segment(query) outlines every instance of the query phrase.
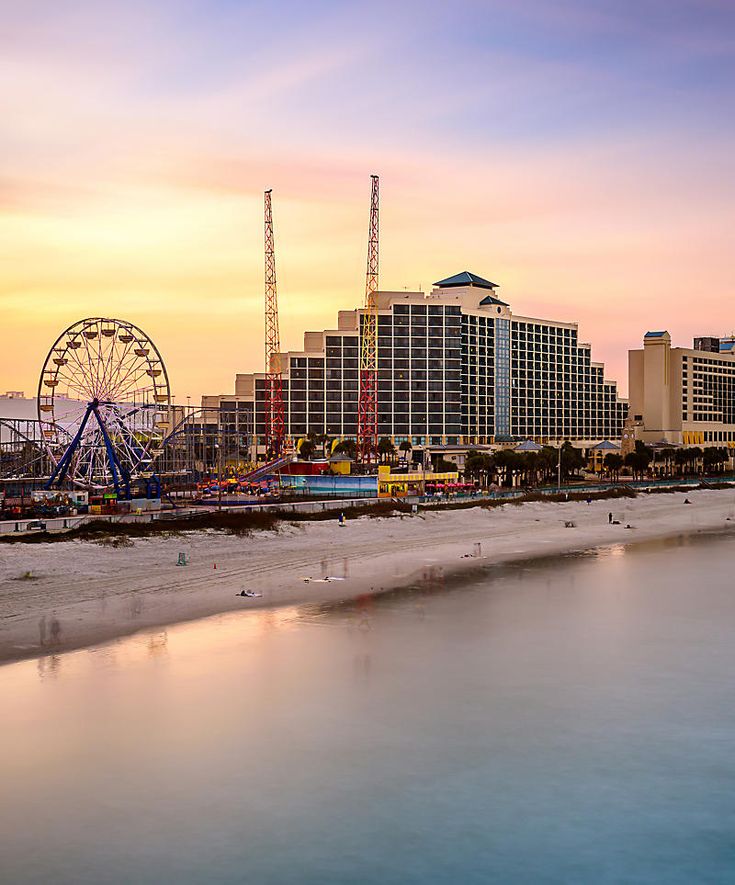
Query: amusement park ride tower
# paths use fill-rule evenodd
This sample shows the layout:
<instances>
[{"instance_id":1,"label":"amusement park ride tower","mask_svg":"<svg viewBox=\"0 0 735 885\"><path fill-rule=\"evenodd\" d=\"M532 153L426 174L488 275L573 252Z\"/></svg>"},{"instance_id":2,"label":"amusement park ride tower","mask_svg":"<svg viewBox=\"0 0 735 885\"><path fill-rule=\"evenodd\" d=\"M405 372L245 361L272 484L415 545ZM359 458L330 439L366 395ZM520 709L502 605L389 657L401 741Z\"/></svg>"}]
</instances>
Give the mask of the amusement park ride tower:
<instances>
[{"instance_id":1,"label":"amusement park ride tower","mask_svg":"<svg viewBox=\"0 0 735 885\"><path fill-rule=\"evenodd\" d=\"M362 320L359 381L357 449L358 459L365 464L377 459L378 429L377 398L377 297L379 266L379 177L372 174L371 199L367 262L365 302Z\"/></svg>"},{"instance_id":2,"label":"amusement park ride tower","mask_svg":"<svg viewBox=\"0 0 735 885\"><path fill-rule=\"evenodd\" d=\"M267 456L279 456L283 448L285 427L285 418L280 361L280 341L274 243L271 197L272 190L265 190L264 199L265 254L265 400L264 404L265 418L265 439Z\"/></svg>"}]
</instances>

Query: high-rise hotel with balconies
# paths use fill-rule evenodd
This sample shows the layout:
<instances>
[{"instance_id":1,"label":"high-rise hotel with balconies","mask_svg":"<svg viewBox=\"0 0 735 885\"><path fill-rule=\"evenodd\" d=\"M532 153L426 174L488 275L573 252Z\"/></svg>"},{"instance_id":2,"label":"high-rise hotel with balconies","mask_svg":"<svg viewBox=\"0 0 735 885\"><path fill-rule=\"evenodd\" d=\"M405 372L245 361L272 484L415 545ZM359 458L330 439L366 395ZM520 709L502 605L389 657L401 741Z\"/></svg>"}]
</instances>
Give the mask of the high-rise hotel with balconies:
<instances>
[{"instance_id":1,"label":"high-rise hotel with balconies","mask_svg":"<svg viewBox=\"0 0 735 885\"><path fill-rule=\"evenodd\" d=\"M543 442L564 439L592 442L620 437L628 403L618 396L616 383L605 379L603 365L592 361L590 345L578 341L578 325L514 315L509 304L498 297L497 285L467 271L437 282L431 292L378 292L378 407L379 435L416 445L479 444L530 438ZM357 431L361 310L340 311L336 329L305 333L303 351L283 353L280 357L287 433L294 439L311 433L354 438ZM254 421L256 436L264 435L264 373L236 375L235 396L204 397L203 406L220 406L225 420L230 411L234 422Z\"/></svg>"}]
</instances>

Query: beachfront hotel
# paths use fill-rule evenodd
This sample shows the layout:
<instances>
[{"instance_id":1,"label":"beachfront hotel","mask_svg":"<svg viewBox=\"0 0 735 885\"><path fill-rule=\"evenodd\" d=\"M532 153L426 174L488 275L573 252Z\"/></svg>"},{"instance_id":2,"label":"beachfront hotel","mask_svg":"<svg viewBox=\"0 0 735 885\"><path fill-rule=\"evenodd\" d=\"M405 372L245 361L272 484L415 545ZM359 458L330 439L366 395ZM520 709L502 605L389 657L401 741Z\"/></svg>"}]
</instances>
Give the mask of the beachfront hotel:
<instances>
[{"instance_id":1,"label":"beachfront hotel","mask_svg":"<svg viewBox=\"0 0 735 885\"><path fill-rule=\"evenodd\" d=\"M605 439L620 439L628 404L618 396L616 383L605 379L603 365L592 361L590 345L579 341L577 324L514 315L509 304L498 297L496 284L466 271L435 283L431 292L378 292L378 435L418 445L473 445L530 438L541 442L565 439L592 443ZM356 436L359 377L360 327L363 310L339 311L336 329L305 333L303 351L280 354L287 434L295 439L310 433L352 438ZM224 422L243 429L254 418L256 436L264 435L264 373L236 375L235 395L204 396L202 407L221 407Z\"/></svg>"},{"instance_id":2,"label":"beachfront hotel","mask_svg":"<svg viewBox=\"0 0 735 885\"><path fill-rule=\"evenodd\" d=\"M735 444L735 357L733 338L695 337L693 348L672 347L670 334L666 331L649 331L644 337L643 348L629 351L629 378L630 418L636 437L650 444L661 443L669 445L699 446Z\"/></svg>"}]
</instances>

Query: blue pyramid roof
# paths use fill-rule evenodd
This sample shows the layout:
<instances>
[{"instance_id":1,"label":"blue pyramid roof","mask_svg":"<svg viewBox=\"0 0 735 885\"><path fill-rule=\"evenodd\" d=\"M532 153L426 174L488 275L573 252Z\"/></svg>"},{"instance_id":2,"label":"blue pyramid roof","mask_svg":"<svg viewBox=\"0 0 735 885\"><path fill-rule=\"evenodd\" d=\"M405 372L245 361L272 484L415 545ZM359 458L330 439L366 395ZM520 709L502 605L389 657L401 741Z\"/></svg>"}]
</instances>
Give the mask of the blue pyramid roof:
<instances>
[{"instance_id":1,"label":"blue pyramid roof","mask_svg":"<svg viewBox=\"0 0 735 885\"><path fill-rule=\"evenodd\" d=\"M620 450L620 447L608 440L604 440L599 443L591 447L592 450L605 451L609 451L611 452Z\"/></svg>"},{"instance_id":2,"label":"blue pyramid roof","mask_svg":"<svg viewBox=\"0 0 735 885\"><path fill-rule=\"evenodd\" d=\"M515 447L515 452L539 452L543 450L543 447L532 440L528 439L523 442L519 445Z\"/></svg>"},{"instance_id":3,"label":"blue pyramid roof","mask_svg":"<svg viewBox=\"0 0 735 885\"><path fill-rule=\"evenodd\" d=\"M508 306L507 303L499 299L493 295L488 295L480 301L480 305L490 305L492 304L497 305Z\"/></svg>"},{"instance_id":4,"label":"blue pyramid roof","mask_svg":"<svg viewBox=\"0 0 735 885\"><path fill-rule=\"evenodd\" d=\"M479 276L468 271L464 271L455 275L440 281L434 283L434 285L440 288L447 288L469 286L475 286L480 288L491 289L498 288L497 284L495 284Z\"/></svg>"}]
</instances>

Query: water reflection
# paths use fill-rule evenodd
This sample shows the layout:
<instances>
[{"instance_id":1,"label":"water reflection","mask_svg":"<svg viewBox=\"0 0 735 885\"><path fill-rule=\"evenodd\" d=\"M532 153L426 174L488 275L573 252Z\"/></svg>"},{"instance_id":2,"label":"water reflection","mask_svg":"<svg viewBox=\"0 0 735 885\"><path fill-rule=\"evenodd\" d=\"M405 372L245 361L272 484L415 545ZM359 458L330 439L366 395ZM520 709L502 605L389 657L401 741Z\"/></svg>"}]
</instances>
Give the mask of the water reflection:
<instances>
[{"instance_id":1,"label":"water reflection","mask_svg":"<svg viewBox=\"0 0 735 885\"><path fill-rule=\"evenodd\" d=\"M143 611L144 604L141 596L137 591L132 593L129 603L129 616L131 620L137 619Z\"/></svg>"},{"instance_id":2,"label":"water reflection","mask_svg":"<svg viewBox=\"0 0 735 885\"><path fill-rule=\"evenodd\" d=\"M166 629L156 632L151 632L148 637L148 649L151 657L159 657L167 654L168 650L168 633Z\"/></svg>"},{"instance_id":3,"label":"water reflection","mask_svg":"<svg viewBox=\"0 0 735 885\"><path fill-rule=\"evenodd\" d=\"M37 670L39 678L43 679L49 677L55 677L59 675L61 669L63 657L59 654L54 654L50 655L45 655L37 659Z\"/></svg>"},{"instance_id":4,"label":"water reflection","mask_svg":"<svg viewBox=\"0 0 735 885\"><path fill-rule=\"evenodd\" d=\"M405 591L366 594L351 602L241 612L140 634L98 648L63 655L51 653L53 612L42 627L49 652L38 660L0 667L3 751L0 757L0 879L11 882L291 882L459 882L728 881L735 865L730 828L735 803L730 774L735 723L731 674L735 665L735 597L730 578L735 539L698 537L499 567L480 563L470 584L434 563Z\"/></svg>"}]
</instances>

